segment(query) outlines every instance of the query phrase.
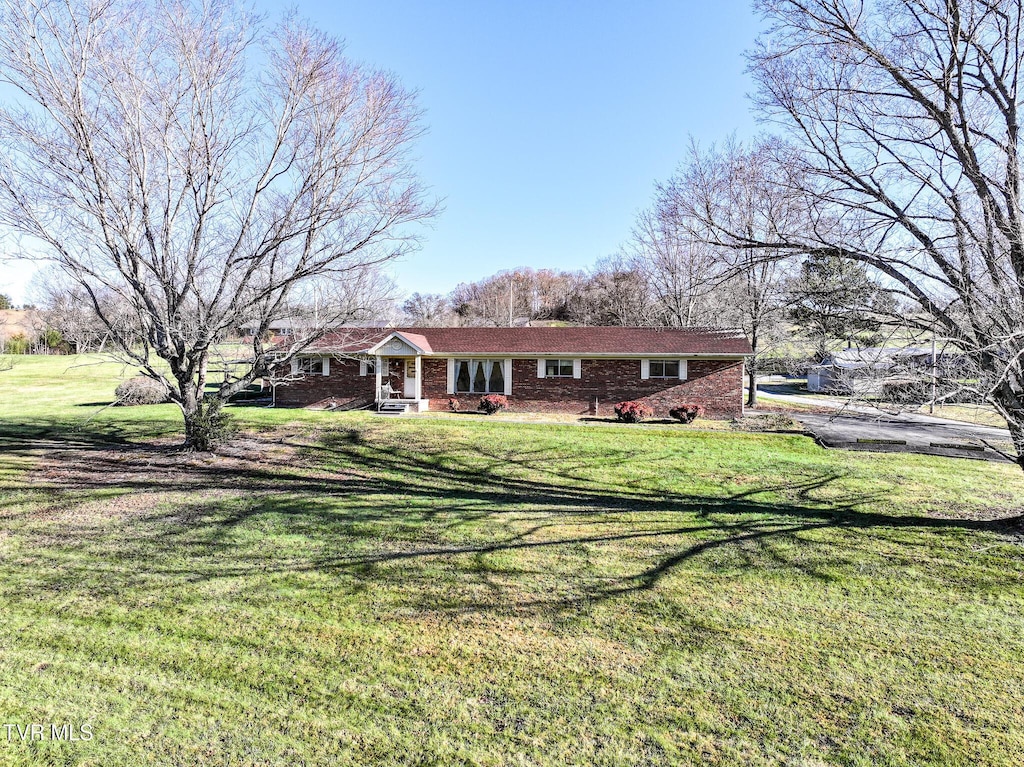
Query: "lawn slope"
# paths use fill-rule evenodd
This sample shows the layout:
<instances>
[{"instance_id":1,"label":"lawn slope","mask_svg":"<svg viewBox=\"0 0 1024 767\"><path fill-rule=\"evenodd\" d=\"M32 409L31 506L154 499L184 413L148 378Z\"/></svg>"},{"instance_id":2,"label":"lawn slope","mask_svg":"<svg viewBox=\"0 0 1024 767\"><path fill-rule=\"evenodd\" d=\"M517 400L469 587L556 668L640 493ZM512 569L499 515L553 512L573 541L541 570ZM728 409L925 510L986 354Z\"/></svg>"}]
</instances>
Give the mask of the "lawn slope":
<instances>
[{"instance_id":1,"label":"lawn slope","mask_svg":"<svg viewBox=\"0 0 1024 767\"><path fill-rule=\"evenodd\" d=\"M181 455L170 451L178 421L171 406L97 411L123 374L119 367L66 359L25 360L0 376L0 661L0 707L7 723L89 724L94 737L87 742L0 740L0 764L196 765L446 764L997 765L1019 763L1024 752L1024 554L1020 525L1024 477L1016 467L918 456L825 452L805 437L672 429L419 419L235 408L245 435L221 456Z\"/></svg>"}]
</instances>

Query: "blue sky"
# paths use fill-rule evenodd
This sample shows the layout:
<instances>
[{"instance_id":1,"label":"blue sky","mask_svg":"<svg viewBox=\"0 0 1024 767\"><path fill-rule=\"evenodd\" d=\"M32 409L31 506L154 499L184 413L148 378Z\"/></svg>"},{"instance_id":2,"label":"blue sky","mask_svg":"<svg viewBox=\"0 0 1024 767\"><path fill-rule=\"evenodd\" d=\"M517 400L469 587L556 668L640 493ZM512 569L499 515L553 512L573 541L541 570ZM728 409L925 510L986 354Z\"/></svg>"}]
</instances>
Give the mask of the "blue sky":
<instances>
[{"instance_id":1,"label":"blue sky","mask_svg":"<svg viewBox=\"0 0 1024 767\"><path fill-rule=\"evenodd\" d=\"M616 2L421 2L386 0L375 3L302 2L300 12L321 27L345 38L351 57L395 72L407 86L419 90L429 132L419 145L421 175L444 200L445 210L426 235L422 249L392 269L400 287L409 292L446 292L457 284L517 266L580 269L613 252L627 237L636 213L650 202L655 180L667 177L683 157L691 135L703 143L718 141L734 131L743 138L756 132L745 95L752 89L742 54L755 40L759 24L747 0Z\"/></svg>"},{"instance_id":2,"label":"blue sky","mask_svg":"<svg viewBox=\"0 0 1024 767\"><path fill-rule=\"evenodd\" d=\"M742 55L753 43L760 25L747 0L603 2L434 2L403 0L368 2L298 0L297 11L319 27L346 40L348 55L363 63L395 72L407 88L418 90L428 132L416 147L422 178L444 202L444 211L424 233L423 247L391 270L404 292L447 292L458 283L519 266L579 269L614 251L627 238L635 214L650 202L655 180L667 178L684 155L691 135L705 145L735 132L742 139L757 131L745 97L752 87ZM27 270L4 266L0 289L21 300ZM274 15L280 5L262 0L258 4Z\"/></svg>"}]
</instances>

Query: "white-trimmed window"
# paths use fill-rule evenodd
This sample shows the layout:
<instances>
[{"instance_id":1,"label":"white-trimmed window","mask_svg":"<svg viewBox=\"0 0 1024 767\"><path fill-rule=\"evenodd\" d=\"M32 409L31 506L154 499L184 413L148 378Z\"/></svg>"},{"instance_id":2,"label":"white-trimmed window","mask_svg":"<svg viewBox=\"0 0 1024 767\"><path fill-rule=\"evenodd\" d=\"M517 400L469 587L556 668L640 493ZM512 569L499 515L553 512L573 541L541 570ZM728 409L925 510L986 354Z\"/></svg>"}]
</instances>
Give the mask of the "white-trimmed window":
<instances>
[{"instance_id":1,"label":"white-trimmed window","mask_svg":"<svg viewBox=\"0 0 1024 767\"><path fill-rule=\"evenodd\" d=\"M573 358L567 359L541 358L537 360L537 378L581 378L582 364L582 360Z\"/></svg>"},{"instance_id":2,"label":"white-trimmed window","mask_svg":"<svg viewBox=\"0 0 1024 767\"><path fill-rule=\"evenodd\" d=\"M293 373L307 376L318 375L329 376L329 358L323 357L300 357L293 360L292 367Z\"/></svg>"},{"instance_id":3,"label":"white-trimmed window","mask_svg":"<svg viewBox=\"0 0 1024 767\"><path fill-rule=\"evenodd\" d=\"M660 360L652 359L649 363L649 378L669 378L678 379L680 376L680 360Z\"/></svg>"},{"instance_id":4,"label":"white-trimmed window","mask_svg":"<svg viewBox=\"0 0 1024 767\"><path fill-rule=\"evenodd\" d=\"M506 392L504 362L500 359L454 359L454 393L504 394Z\"/></svg>"},{"instance_id":5,"label":"white-trimmed window","mask_svg":"<svg viewBox=\"0 0 1024 767\"><path fill-rule=\"evenodd\" d=\"M560 377L573 377L573 359L545 359L545 377L551 378Z\"/></svg>"},{"instance_id":6,"label":"white-trimmed window","mask_svg":"<svg viewBox=\"0 0 1024 767\"><path fill-rule=\"evenodd\" d=\"M360 360L360 376L373 376L376 372L376 362L375 358L367 358L369 359Z\"/></svg>"},{"instance_id":7,"label":"white-trimmed window","mask_svg":"<svg viewBox=\"0 0 1024 767\"><path fill-rule=\"evenodd\" d=\"M687 380L687 360L672 359L643 359L641 363L641 379L668 379Z\"/></svg>"}]
</instances>

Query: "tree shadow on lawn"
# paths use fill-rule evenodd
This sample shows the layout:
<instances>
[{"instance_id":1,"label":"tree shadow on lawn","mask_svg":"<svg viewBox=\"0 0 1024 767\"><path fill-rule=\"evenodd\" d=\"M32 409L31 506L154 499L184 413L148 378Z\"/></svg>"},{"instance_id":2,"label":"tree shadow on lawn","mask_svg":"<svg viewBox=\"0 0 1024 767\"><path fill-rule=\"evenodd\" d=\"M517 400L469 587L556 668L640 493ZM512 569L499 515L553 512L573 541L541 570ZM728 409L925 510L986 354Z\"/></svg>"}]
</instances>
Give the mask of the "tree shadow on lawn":
<instances>
[{"instance_id":1,"label":"tree shadow on lawn","mask_svg":"<svg viewBox=\"0 0 1024 767\"><path fill-rule=\"evenodd\" d=\"M42 452L58 450L107 450L113 448L143 452L168 449L168 445L158 445L140 440L152 439L156 435L173 435L180 441L180 427L169 422L154 421L150 419L128 420L94 420L68 416L64 418L41 416L33 418L0 418L0 455L37 455ZM100 415L102 409L92 415Z\"/></svg>"},{"instance_id":2,"label":"tree shadow on lawn","mask_svg":"<svg viewBox=\"0 0 1024 767\"><path fill-rule=\"evenodd\" d=\"M630 462L631 450L611 448L608 456L566 455L555 461L546 449L510 455L502 448L375 444L356 429L328 432L316 445L289 440L244 442L234 454L214 457L92 441L78 442L41 466L21 489L22 497L0 516L14 514L28 492L47 508L45 525L31 524L20 534L39 555L7 566L32 568L32 581L41 593L82 589L94 596L235 578L260 581L271 590L273 578L305 574L335 576L352 591L384 586L402 590L415 610L558 610L656 588L665 577L706 555L705 569L788 568L814 579L831 580L838 569L878 554L854 533L895 536L898 550L907 543L905 532L1010 534L1020 529L1021 517L991 520L937 518L866 511L881 495L864 493L835 503L818 495L846 479L845 471L820 468L788 481L735 492L658 492L594 478L593 470ZM887 568L914 561L912 551L885 553ZM564 579L561 589L545 586L554 576ZM592 571L594 556L601 556L603 569Z\"/></svg>"}]
</instances>

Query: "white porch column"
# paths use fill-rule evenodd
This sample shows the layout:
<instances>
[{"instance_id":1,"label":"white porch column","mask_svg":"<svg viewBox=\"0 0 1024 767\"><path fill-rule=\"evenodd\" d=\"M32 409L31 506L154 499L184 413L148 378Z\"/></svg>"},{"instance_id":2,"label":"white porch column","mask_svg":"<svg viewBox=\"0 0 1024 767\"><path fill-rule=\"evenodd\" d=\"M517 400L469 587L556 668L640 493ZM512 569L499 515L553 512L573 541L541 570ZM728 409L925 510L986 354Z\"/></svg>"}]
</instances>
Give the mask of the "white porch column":
<instances>
[{"instance_id":1,"label":"white porch column","mask_svg":"<svg viewBox=\"0 0 1024 767\"><path fill-rule=\"evenodd\" d=\"M422 359L420 355L415 356L415 379L414 396L416 400L422 399Z\"/></svg>"},{"instance_id":2,"label":"white porch column","mask_svg":"<svg viewBox=\"0 0 1024 767\"><path fill-rule=\"evenodd\" d=\"M375 391L374 400L377 401L380 399L380 393L382 386L382 357L378 355L375 358Z\"/></svg>"}]
</instances>

